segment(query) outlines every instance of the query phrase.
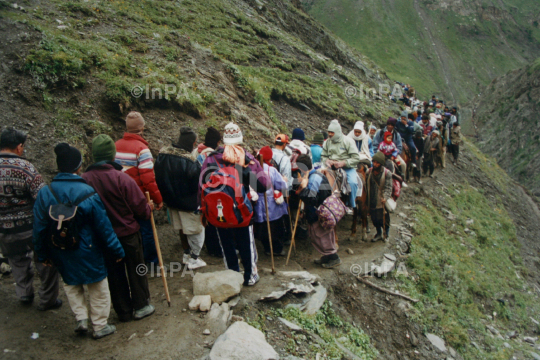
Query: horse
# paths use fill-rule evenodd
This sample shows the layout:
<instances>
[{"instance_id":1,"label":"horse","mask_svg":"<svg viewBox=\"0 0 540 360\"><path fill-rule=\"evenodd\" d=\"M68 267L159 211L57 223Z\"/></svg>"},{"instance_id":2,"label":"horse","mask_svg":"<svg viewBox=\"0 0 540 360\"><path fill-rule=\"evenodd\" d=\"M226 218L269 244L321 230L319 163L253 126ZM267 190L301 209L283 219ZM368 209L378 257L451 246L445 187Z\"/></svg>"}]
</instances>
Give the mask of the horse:
<instances>
[{"instance_id":1,"label":"horse","mask_svg":"<svg viewBox=\"0 0 540 360\"><path fill-rule=\"evenodd\" d=\"M367 241L367 233L370 233L367 216L368 217L369 210L367 193L366 172L366 166L362 163L360 163L357 169L358 176L361 181L362 191L362 195L355 198L356 206L353 210L353 218L351 230L351 237L356 237L358 218L359 216L362 223L362 232L361 237L362 241Z\"/></svg>"},{"instance_id":2,"label":"horse","mask_svg":"<svg viewBox=\"0 0 540 360\"><path fill-rule=\"evenodd\" d=\"M401 177L406 180L405 181L409 182L413 168L412 163L413 165L413 161L411 153L408 146L404 142L403 146L403 150L401 154L400 155L406 165L406 172L405 174L401 174Z\"/></svg>"}]
</instances>

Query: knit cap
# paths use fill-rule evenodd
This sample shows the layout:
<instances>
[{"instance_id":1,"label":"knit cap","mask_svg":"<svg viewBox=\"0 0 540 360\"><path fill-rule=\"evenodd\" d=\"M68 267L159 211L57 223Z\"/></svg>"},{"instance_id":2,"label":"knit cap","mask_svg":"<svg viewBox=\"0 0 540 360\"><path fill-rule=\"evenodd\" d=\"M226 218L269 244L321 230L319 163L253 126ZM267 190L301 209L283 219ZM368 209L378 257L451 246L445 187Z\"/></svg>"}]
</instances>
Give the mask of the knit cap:
<instances>
[{"instance_id":1,"label":"knit cap","mask_svg":"<svg viewBox=\"0 0 540 360\"><path fill-rule=\"evenodd\" d=\"M354 126L354 130L361 130L363 133L364 129L364 122L360 121L357 121Z\"/></svg>"},{"instance_id":2,"label":"knit cap","mask_svg":"<svg viewBox=\"0 0 540 360\"><path fill-rule=\"evenodd\" d=\"M79 150L73 147L66 143L59 143L54 149L56 156L56 160L58 167L59 171L65 173L73 173L81 167L82 163L82 156Z\"/></svg>"},{"instance_id":3,"label":"knit cap","mask_svg":"<svg viewBox=\"0 0 540 360\"><path fill-rule=\"evenodd\" d=\"M376 162L380 164L381 165L385 165L386 161L386 159L385 154L380 151L379 151L373 156L372 161L372 162Z\"/></svg>"},{"instance_id":4,"label":"knit cap","mask_svg":"<svg viewBox=\"0 0 540 360\"><path fill-rule=\"evenodd\" d=\"M341 125L337 119L335 119L330 122L328 129L329 132L333 132L336 134L342 133Z\"/></svg>"},{"instance_id":5,"label":"knit cap","mask_svg":"<svg viewBox=\"0 0 540 360\"><path fill-rule=\"evenodd\" d=\"M235 145L242 144L243 142L243 137L242 132L239 127L239 126L231 122L231 123L225 126L224 136L223 137L223 141L225 145Z\"/></svg>"},{"instance_id":6,"label":"knit cap","mask_svg":"<svg viewBox=\"0 0 540 360\"><path fill-rule=\"evenodd\" d=\"M389 117L387 121L387 125L391 125L395 127L397 123L397 119L390 117Z\"/></svg>"},{"instance_id":7,"label":"knit cap","mask_svg":"<svg viewBox=\"0 0 540 360\"><path fill-rule=\"evenodd\" d=\"M312 141L313 144L317 144L322 145L324 142L324 137L322 133L316 133Z\"/></svg>"},{"instance_id":8,"label":"knit cap","mask_svg":"<svg viewBox=\"0 0 540 360\"><path fill-rule=\"evenodd\" d=\"M93 139L92 144L92 154L95 162L108 161L112 161L115 159L116 151L116 147L114 142L110 136L105 134L101 134Z\"/></svg>"},{"instance_id":9,"label":"knit cap","mask_svg":"<svg viewBox=\"0 0 540 360\"><path fill-rule=\"evenodd\" d=\"M183 149L189 152L191 152L197 139L197 136L195 132L189 127L181 127L180 129L180 133L178 141L176 145L178 148Z\"/></svg>"},{"instance_id":10,"label":"knit cap","mask_svg":"<svg viewBox=\"0 0 540 360\"><path fill-rule=\"evenodd\" d=\"M299 128L295 128L292 133L292 139L295 140L295 139L303 141L305 140L305 134L303 130Z\"/></svg>"},{"instance_id":11,"label":"knit cap","mask_svg":"<svg viewBox=\"0 0 540 360\"><path fill-rule=\"evenodd\" d=\"M140 134L144 130L145 122L144 118L142 116L139 112L132 111L127 115L126 120L126 129L128 133Z\"/></svg>"},{"instance_id":12,"label":"knit cap","mask_svg":"<svg viewBox=\"0 0 540 360\"><path fill-rule=\"evenodd\" d=\"M211 149L216 149L218 146L219 141L221 141L221 135L219 131L213 127L208 127L207 132L205 136L204 144L208 147L213 148Z\"/></svg>"},{"instance_id":13,"label":"knit cap","mask_svg":"<svg viewBox=\"0 0 540 360\"><path fill-rule=\"evenodd\" d=\"M259 152L259 154L263 156L263 162L267 164L269 164L269 163L273 156L273 152L271 148L268 146L264 146L266 147L261 148Z\"/></svg>"}]
</instances>

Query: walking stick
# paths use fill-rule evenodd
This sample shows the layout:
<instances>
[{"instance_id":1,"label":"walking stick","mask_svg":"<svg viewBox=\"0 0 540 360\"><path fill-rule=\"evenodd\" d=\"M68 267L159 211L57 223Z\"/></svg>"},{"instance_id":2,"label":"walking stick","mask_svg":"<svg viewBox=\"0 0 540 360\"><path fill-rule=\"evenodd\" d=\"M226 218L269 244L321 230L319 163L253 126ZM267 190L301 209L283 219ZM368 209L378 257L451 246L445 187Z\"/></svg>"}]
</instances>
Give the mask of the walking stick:
<instances>
[{"instance_id":1,"label":"walking stick","mask_svg":"<svg viewBox=\"0 0 540 360\"><path fill-rule=\"evenodd\" d=\"M266 218L268 234L270 247L271 259L271 274L275 274L274 259L273 248L270 223L269 216L268 206L266 190L264 193L264 199L266 214ZM260 155L259 159L261 167L264 173L264 168L263 157L264 156ZM270 182L272 181L270 177L269 178ZM273 192L272 195L273 197Z\"/></svg>"},{"instance_id":2,"label":"walking stick","mask_svg":"<svg viewBox=\"0 0 540 360\"><path fill-rule=\"evenodd\" d=\"M385 222L386 224L386 219L385 212L386 214L385 208L385 204L381 204L383 205L383 240L386 241L387 237L386 231L386 227Z\"/></svg>"},{"instance_id":3,"label":"walking stick","mask_svg":"<svg viewBox=\"0 0 540 360\"><path fill-rule=\"evenodd\" d=\"M162 279L164 287L166 297L168 304L169 308L171 304L171 303L165 271L163 265L162 255L161 253L158 236L156 228L154 219L153 212L151 212L151 223L157 252ZM148 190L145 194L148 202L150 202L150 196Z\"/></svg>"},{"instance_id":4,"label":"walking stick","mask_svg":"<svg viewBox=\"0 0 540 360\"><path fill-rule=\"evenodd\" d=\"M299 204L299 206L297 212L294 229L292 234L292 238L286 262L286 266L287 266L290 258L292 248L295 243L295 234L297 227L298 223L298 219L300 215L301 205L302 207L302 202L300 199Z\"/></svg>"},{"instance_id":5,"label":"walking stick","mask_svg":"<svg viewBox=\"0 0 540 360\"><path fill-rule=\"evenodd\" d=\"M291 215L292 215L290 210L289 197L286 197L286 198L288 213L289 222L291 230L291 236L293 232L293 228ZM296 255L296 247L294 244L295 253ZM291 244L292 242L292 237L291 239Z\"/></svg>"}]
</instances>

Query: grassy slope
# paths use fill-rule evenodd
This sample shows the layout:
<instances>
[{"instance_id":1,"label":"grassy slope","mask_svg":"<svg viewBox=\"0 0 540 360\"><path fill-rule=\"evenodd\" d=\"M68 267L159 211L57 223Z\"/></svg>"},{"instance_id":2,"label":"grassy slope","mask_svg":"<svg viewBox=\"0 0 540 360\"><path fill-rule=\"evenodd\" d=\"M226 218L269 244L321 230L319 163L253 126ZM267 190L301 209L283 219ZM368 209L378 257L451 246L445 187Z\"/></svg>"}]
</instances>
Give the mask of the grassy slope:
<instances>
[{"instance_id":1,"label":"grassy slope","mask_svg":"<svg viewBox=\"0 0 540 360\"><path fill-rule=\"evenodd\" d=\"M429 10L421 0L420 5L435 27L424 24L414 7L414 0L384 2L373 0L360 1L346 0L315 0L307 7L310 13L348 43L361 51L386 70L389 77L413 84L425 98L433 93L450 98L448 88L439 62L424 28L427 25L437 41L441 43L447 57L447 71L450 75L457 101L463 103L468 101L472 95L478 93L495 77L526 63L521 57L530 60L539 55L540 29L529 21L533 14L540 12L540 3L535 1L519 0L506 1L506 9L514 8L519 10L510 12L518 25L505 20L495 22L479 19L476 15L462 16L451 11ZM499 35L499 25L509 47L502 45ZM484 1L483 7L492 6L500 7L497 1Z\"/></svg>"}]
</instances>

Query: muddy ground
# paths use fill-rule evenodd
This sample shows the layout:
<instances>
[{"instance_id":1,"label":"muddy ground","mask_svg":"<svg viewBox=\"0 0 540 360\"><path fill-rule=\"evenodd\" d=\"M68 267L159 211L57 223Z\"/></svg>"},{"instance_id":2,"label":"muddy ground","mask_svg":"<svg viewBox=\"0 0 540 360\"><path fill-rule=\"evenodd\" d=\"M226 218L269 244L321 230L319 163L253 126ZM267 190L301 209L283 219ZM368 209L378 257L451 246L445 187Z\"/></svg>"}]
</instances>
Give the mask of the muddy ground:
<instances>
[{"instance_id":1,"label":"muddy ground","mask_svg":"<svg viewBox=\"0 0 540 360\"><path fill-rule=\"evenodd\" d=\"M369 262L380 258L385 252L397 255L398 263L404 259L397 250L399 236L395 226L410 224L409 207L417 202L420 197L429 196L434 188L461 182L465 179L473 185L484 188L488 198L495 194L502 197L508 211L519 228L518 235L522 245L522 256L530 271L528 280L538 286L540 246L536 240L540 232L540 213L537 206L519 186L512 187L507 197L498 192L490 180L482 177L476 160L466 149L462 164L458 169L451 164L442 172L437 168L434 179L425 178L423 185L413 184L402 193L396 213L404 213L408 218L392 215L392 225L389 243L362 242L359 235L355 238L348 237L352 217L346 217L339 225L338 234L342 264L338 269L326 270L315 266L311 261L319 256L306 240L300 240L288 266L283 258L276 258L276 270L306 270L320 276L323 285L329 289L329 298L342 318L356 324L369 334L382 359L439 359L447 358L433 349L418 326L408 319L408 303L403 299L385 294L359 283L350 272L351 265ZM0 307L2 335L0 339L1 359L35 359L39 358L62 359L72 358L85 359L103 358L112 359L142 358L153 359L200 359L209 351L207 337L202 334L205 329L204 314L186 310L192 295L192 276L179 272L168 278L172 307L167 306L163 291L162 280L155 276L150 278L152 302L156 307L155 315L140 321L121 324L111 309L110 321L118 327L116 334L98 341L74 335L75 320L62 289L60 295L65 304L61 309L44 313L38 311L35 304L31 306L21 306L15 295L12 276L8 275L0 278ZM280 287L281 282L268 272L270 261L258 242L259 264L262 279L255 287L244 287L239 304L234 309L234 314L252 318L261 310L297 301L292 295L274 303L259 303L257 299ZM178 239L168 224L160 224L158 229L166 263L180 261L181 247ZM267 320L265 325L268 342L283 356L289 332L275 319ZM209 266L197 271L210 272L224 269L223 260L202 253ZM392 287L391 279L374 281L387 287ZM301 344L295 354L302 357L303 350ZM39 334L38 340L29 338L34 332ZM414 347L410 338L417 338L418 342ZM347 249L351 249L354 254L348 254ZM40 285L37 277L34 285Z\"/></svg>"}]
</instances>

